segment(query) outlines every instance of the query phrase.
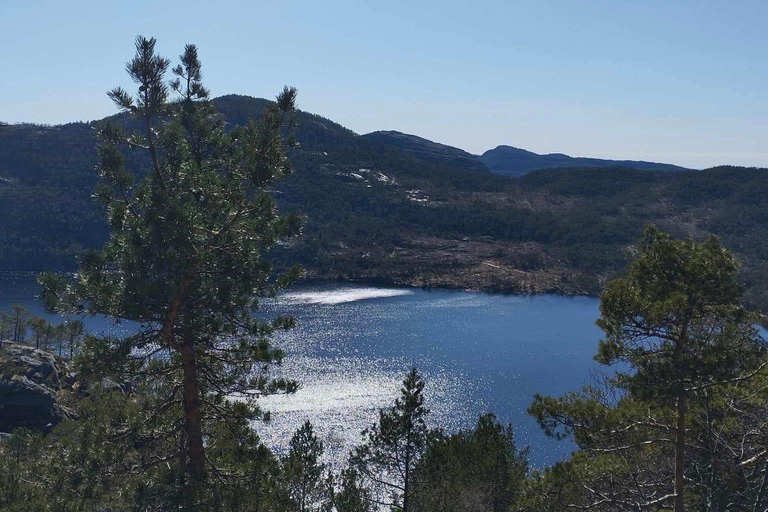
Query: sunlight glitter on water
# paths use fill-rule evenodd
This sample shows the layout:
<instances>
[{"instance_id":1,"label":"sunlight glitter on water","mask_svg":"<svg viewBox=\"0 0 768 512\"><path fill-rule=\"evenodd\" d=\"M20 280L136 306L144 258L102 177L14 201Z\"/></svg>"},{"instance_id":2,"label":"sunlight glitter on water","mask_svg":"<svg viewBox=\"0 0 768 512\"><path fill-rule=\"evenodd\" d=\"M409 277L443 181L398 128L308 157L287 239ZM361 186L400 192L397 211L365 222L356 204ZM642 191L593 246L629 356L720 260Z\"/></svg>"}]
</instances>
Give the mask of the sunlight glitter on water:
<instances>
[{"instance_id":1,"label":"sunlight glitter on water","mask_svg":"<svg viewBox=\"0 0 768 512\"><path fill-rule=\"evenodd\" d=\"M536 467L563 459L572 449L571 443L549 440L526 411L535 392L556 397L585 385L596 366L593 357L601 333L593 323L598 315L597 299L548 295L516 296L445 290L378 288L371 285L314 281L301 283L274 298L263 301L259 316L291 315L297 319L297 328L276 334L274 343L285 351L284 364L269 371L272 376L294 379L302 385L297 394L260 399L259 405L273 414L272 422L253 424L266 444L282 452L294 431L309 418L326 446L325 460L339 466L360 439L360 431L376 421L380 409L390 407L398 393L402 378L415 365L425 377L429 425L451 431L472 426L480 413L494 412L503 423L512 422L519 445L531 447L531 462ZM0 274L0 309L18 303L56 322L64 319L46 316L36 295L40 290L32 273L17 275ZM119 325L100 317L85 317L87 328L91 333L124 334L131 330L127 322Z\"/></svg>"},{"instance_id":2,"label":"sunlight glitter on water","mask_svg":"<svg viewBox=\"0 0 768 512\"><path fill-rule=\"evenodd\" d=\"M377 420L379 410L389 408L398 394L403 376L402 372L381 368L393 366L406 367L405 361L379 361L362 358L338 358L330 366L328 360L301 357L296 359L280 373L295 375L299 372L302 385L298 392L289 396L281 395L264 398L258 403L272 414L272 419L269 423L256 422L254 426L264 442L279 453L284 452L293 433L307 420L311 421L325 448L325 460L338 468L343 465L350 450L361 441L361 431ZM473 420L473 413L457 401L465 384L459 376L430 375L425 391L426 401L430 409L430 420L433 425L440 425L450 431L462 427Z\"/></svg>"},{"instance_id":3,"label":"sunlight glitter on water","mask_svg":"<svg viewBox=\"0 0 768 512\"><path fill-rule=\"evenodd\" d=\"M343 465L349 451L361 441L360 432L378 419L378 411L392 406L405 373L415 365L425 377L426 406L431 410L427 424L450 432L472 426L480 413L495 412L502 423L513 422L520 446L530 445L533 465L557 461L570 451L570 444L545 439L539 427L525 412L534 393L557 395L578 389L588 377L597 338L594 322L598 305L594 299L547 296L506 296L462 291L378 288L338 282L306 282L265 303L261 315L291 314L298 320L296 328L275 337L275 344L285 351L284 364L273 370L273 376L295 379L302 387L295 395L267 397L258 404L273 415L271 422L253 424L265 443L279 452L285 452L293 432L306 420L311 420L326 449L325 460L338 467Z\"/></svg>"}]
</instances>

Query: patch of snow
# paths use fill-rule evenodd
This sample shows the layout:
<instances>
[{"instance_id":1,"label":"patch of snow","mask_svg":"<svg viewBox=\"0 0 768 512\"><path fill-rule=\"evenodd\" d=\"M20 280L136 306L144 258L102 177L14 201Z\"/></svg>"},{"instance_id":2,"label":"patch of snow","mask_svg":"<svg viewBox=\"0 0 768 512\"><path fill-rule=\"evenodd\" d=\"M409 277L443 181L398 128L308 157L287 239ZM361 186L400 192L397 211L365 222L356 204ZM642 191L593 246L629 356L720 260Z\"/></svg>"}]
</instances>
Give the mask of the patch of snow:
<instances>
[{"instance_id":1,"label":"patch of snow","mask_svg":"<svg viewBox=\"0 0 768 512\"><path fill-rule=\"evenodd\" d=\"M407 191L407 195L408 199L415 202L424 203L428 202L429 198L421 191L416 189L412 189ZM424 197L419 197L419 195L424 195Z\"/></svg>"},{"instance_id":2,"label":"patch of snow","mask_svg":"<svg viewBox=\"0 0 768 512\"><path fill-rule=\"evenodd\" d=\"M394 185L395 184L395 180L386 175L381 172L377 172L376 174L375 172L375 177L378 181L386 184L390 184Z\"/></svg>"}]
</instances>

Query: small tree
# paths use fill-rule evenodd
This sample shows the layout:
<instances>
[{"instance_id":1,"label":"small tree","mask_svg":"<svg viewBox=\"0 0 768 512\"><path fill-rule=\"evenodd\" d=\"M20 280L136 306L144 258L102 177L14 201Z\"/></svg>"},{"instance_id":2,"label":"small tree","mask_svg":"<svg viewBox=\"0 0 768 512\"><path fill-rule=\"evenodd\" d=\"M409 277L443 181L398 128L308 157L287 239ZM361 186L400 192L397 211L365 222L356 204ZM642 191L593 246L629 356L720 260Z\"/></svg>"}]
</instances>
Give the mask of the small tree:
<instances>
[{"instance_id":1,"label":"small tree","mask_svg":"<svg viewBox=\"0 0 768 512\"><path fill-rule=\"evenodd\" d=\"M331 501L336 512L373 512L373 508L370 491L364 487L361 479L357 471L351 468L347 468L341 472L338 478L331 478L329 483L330 491L332 495Z\"/></svg>"},{"instance_id":2,"label":"small tree","mask_svg":"<svg viewBox=\"0 0 768 512\"><path fill-rule=\"evenodd\" d=\"M22 342L25 340L27 327L30 315L28 311L22 305L13 305L11 310L12 332L12 341L17 342Z\"/></svg>"},{"instance_id":3,"label":"small tree","mask_svg":"<svg viewBox=\"0 0 768 512\"><path fill-rule=\"evenodd\" d=\"M379 505L389 506L407 512L417 490L414 484L414 470L420 457L427 447L428 429L425 420L429 411L425 408L423 393L425 382L415 368L408 373L403 381L400 396L389 411L380 411L379 421L363 432L363 444L355 449L351 456L351 464L373 491L372 500Z\"/></svg>"},{"instance_id":4,"label":"small tree","mask_svg":"<svg viewBox=\"0 0 768 512\"><path fill-rule=\"evenodd\" d=\"M74 353L76 348L79 344L85 332L84 322L80 319L76 319L72 320L68 320L64 325L65 325L64 337L66 337L69 350L69 356L70 360L74 357Z\"/></svg>"},{"instance_id":5,"label":"small tree","mask_svg":"<svg viewBox=\"0 0 768 512\"><path fill-rule=\"evenodd\" d=\"M4 341L12 339L13 331L13 319L10 312L1 311L0 314L0 341Z\"/></svg>"},{"instance_id":6,"label":"small tree","mask_svg":"<svg viewBox=\"0 0 768 512\"><path fill-rule=\"evenodd\" d=\"M435 437L419 462L416 470L421 491L416 502L420 511L465 512L481 511L506 512L520 493L527 474L527 450L519 450L515 443L512 426L503 427L491 413L479 417L475 427L452 435Z\"/></svg>"},{"instance_id":7,"label":"small tree","mask_svg":"<svg viewBox=\"0 0 768 512\"><path fill-rule=\"evenodd\" d=\"M50 335L50 327L47 321L41 317L35 316L28 321L28 325L32 332L32 340L36 349L46 348L47 340Z\"/></svg>"},{"instance_id":8,"label":"small tree","mask_svg":"<svg viewBox=\"0 0 768 512\"><path fill-rule=\"evenodd\" d=\"M306 421L294 434L291 439L289 452L282 464L280 483L281 490L284 497L282 501L283 507L286 511L297 512L310 512L328 509L329 505L328 489L325 478L326 466L319 461L323 453L323 445L316 435L310 422Z\"/></svg>"}]
</instances>

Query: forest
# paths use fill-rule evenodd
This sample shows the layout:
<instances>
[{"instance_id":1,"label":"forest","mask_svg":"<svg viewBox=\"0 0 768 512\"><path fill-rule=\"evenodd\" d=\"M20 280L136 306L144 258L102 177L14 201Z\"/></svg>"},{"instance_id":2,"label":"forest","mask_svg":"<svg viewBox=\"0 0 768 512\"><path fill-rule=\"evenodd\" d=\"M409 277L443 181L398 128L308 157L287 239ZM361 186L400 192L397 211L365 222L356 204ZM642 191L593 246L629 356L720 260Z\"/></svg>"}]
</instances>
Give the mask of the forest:
<instances>
[{"instance_id":1,"label":"forest","mask_svg":"<svg viewBox=\"0 0 768 512\"><path fill-rule=\"evenodd\" d=\"M478 161L456 157L455 147L427 154L397 140L376 133L360 136L327 119L297 110L292 131L298 144L287 149L294 172L275 185L274 192L281 210L304 217L303 236L273 249L276 262L300 262L310 276L375 281L418 286L446 286L504 292L552 292L596 295L610 278L617 277L633 255L633 245L650 222L677 236L701 239L715 233L740 262L740 277L750 309L768 312L768 202L762 191L768 187L768 171L754 168L720 167L697 171L652 171L623 168L545 169L514 178L494 174L478 167ZM0 215L5 221L0 227L0 270L75 270L75 256L105 243L109 232L103 210L91 195L98 180L95 133L101 124L114 120L130 131L138 126L124 113L102 121L55 126L9 125L0 130ZM258 118L271 102L244 96L226 95L211 101L226 122L226 131ZM149 170L149 159L141 153L128 152L125 159L140 178Z\"/></svg>"},{"instance_id":2,"label":"forest","mask_svg":"<svg viewBox=\"0 0 768 512\"><path fill-rule=\"evenodd\" d=\"M756 325L765 283L756 277L765 267L764 170L725 168L669 174L625 169L576 169L534 172L517 180L445 165L364 138L297 110L297 89L286 87L253 118L250 98L210 99L196 45L186 45L176 65L155 52L156 40L138 37L127 71L138 91L115 88L107 93L121 114L99 123L56 127L4 126L15 144L2 144L3 177L3 257L9 266L48 265L38 277L45 311L72 319L89 314L136 323L139 331L121 338L85 332L75 320L56 328L16 306L0 316L0 389L39 388L33 378L56 384L60 419L42 429L18 428L0 440L0 509L11 511L435 511L760 511L768 509L768 348ZM415 367L404 375L400 391L364 432L342 468L323 463L323 444L309 421L295 432L285 453L273 453L259 438L259 424L270 416L258 403L266 395L295 393L298 383L270 373L286 355L271 342L275 333L295 327L291 317L256 315L263 300L281 292L304 275L297 263L312 262L318 274L342 267L382 278L394 271L388 253L416 245L419 237L489 239L499 242L492 257L531 271L547 267L595 277L593 292L601 294L598 326L603 333L594 358L603 368L590 385L561 396L532 395L528 412L549 437L574 443L572 456L550 467L532 468L510 425L501 424L492 413L480 415L474 427L452 433L431 422L423 377ZM29 365L33 356L63 370L14 374L17 360ZM511 251L515 243L526 243L529 253ZM96 154L76 150L96 142ZM74 274L53 271L77 266Z\"/></svg>"}]
</instances>

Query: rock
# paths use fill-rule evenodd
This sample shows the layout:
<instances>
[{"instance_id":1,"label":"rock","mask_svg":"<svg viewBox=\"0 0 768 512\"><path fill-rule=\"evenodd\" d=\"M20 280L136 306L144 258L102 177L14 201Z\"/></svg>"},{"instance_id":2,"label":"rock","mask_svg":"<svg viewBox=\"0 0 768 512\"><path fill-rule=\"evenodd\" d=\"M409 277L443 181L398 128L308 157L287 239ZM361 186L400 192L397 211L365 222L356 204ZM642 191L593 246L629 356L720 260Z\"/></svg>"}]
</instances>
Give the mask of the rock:
<instances>
[{"instance_id":1,"label":"rock","mask_svg":"<svg viewBox=\"0 0 768 512\"><path fill-rule=\"evenodd\" d=\"M104 377L100 384L102 389L106 391L114 392L125 393L126 389L124 384L121 384L108 377Z\"/></svg>"},{"instance_id":2,"label":"rock","mask_svg":"<svg viewBox=\"0 0 768 512\"><path fill-rule=\"evenodd\" d=\"M59 377L60 373L56 359L51 353L20 343L3 342L0 348L0 375L24 375L37 384L59 388Z\"/></svg>"},{"instance_id":3,"label":"rock","mask_svg":"<svg viewBox=\"0 0 768 512\"><path fill-rule=\"evenodd\" d=\"M10 432L16 428L23 427L36 430L48 430L65 418L71 417L73 413L60 403L59 393L62 389L61 370L66 363L57 360L52 354L24 344L3 342L0 345L0 432Z\"/></svg>"}]
</instances>

